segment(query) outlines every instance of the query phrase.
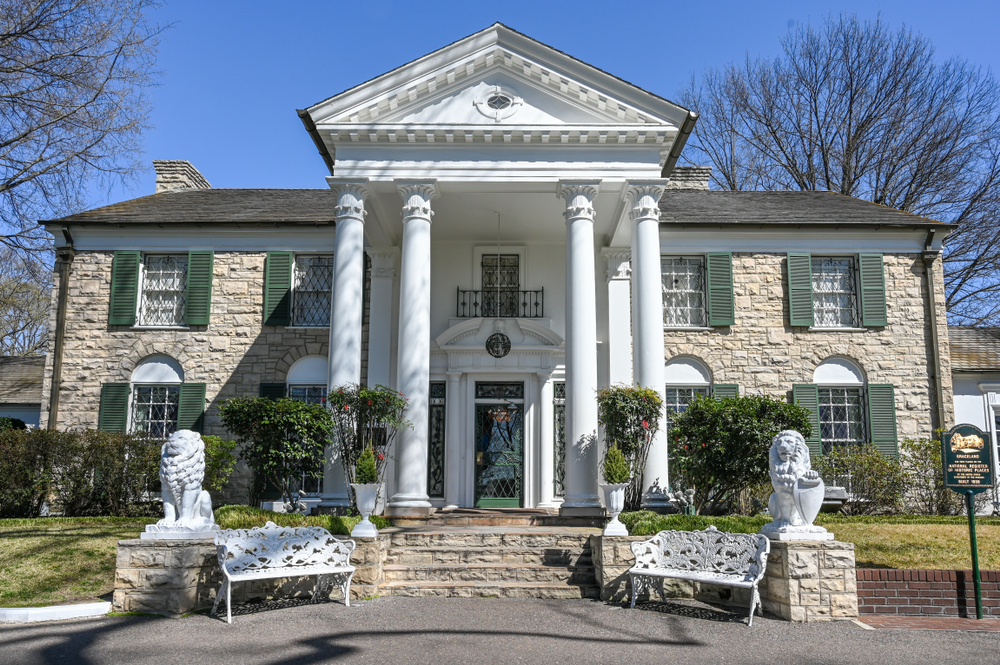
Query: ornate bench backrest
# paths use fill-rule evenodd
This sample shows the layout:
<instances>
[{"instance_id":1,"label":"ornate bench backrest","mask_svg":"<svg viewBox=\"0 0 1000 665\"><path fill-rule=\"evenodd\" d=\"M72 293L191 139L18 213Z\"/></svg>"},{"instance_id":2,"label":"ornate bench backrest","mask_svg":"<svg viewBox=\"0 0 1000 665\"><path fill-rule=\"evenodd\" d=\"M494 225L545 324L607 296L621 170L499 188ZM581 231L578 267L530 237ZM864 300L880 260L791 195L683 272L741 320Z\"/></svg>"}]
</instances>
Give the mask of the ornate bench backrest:
<instances>
[{"instance_id":1,"label":"ornate bench backrest","mask_svg":"<svg viewBox=\"0 0 1000 665\"><path fill-rule=\"evenodd\" d=\"M765 561L769 546L768 538L760 534L749 534L720 532L713 525L702 531L662 531L647 541L631 543L631 547L636 559L636 567L654 570L665 568L740 576L750 581L759 579L763 573L761 563Z\"/></svg>"},{"instance_id":2,"label":"ornate bench backrest","mask_svg":"<svg viewBox=\"0 0 1000 665\"><path fill-rule=\"evenodd\" d=\"M225 567L231 575L280 568L284 569L320 565L349 566L351 554L355 548L355 542L351 540L339 540L322 527L279 527L270 521L262 528L223 530L216 533L215 538L220 566Z\"/></svg>"}]
</instances>

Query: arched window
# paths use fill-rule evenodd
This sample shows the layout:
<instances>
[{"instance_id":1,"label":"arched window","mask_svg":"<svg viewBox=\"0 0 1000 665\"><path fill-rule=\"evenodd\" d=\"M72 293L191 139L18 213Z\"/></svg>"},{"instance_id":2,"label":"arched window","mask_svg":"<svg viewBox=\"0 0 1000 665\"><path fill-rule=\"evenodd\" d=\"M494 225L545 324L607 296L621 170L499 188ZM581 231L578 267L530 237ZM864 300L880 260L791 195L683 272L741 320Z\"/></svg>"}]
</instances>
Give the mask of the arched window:
<instances>
[{"instance_id":1,"label":"arched window","mask_svg":"<svg viewBox=\"0 0 1000 665\"><path fill-rule=\"evenodd\" d=\"M132 372L130 383L131 387L131 415L129 432L144 433L157 438L165 438L177 430L179 408L184 372L179 363L169 355L153 355L141 361Z\"/></svg>"},{"instance_id":2,"label":"arched window","mask_svg":"<svg viewBox=\"0 0 1000 665\"><path fill-rule=\"evenodd\" d=\"M820 434L824 452L828 452L835 446L863 444L868 441L867 422L865 403L865 377L861 367L847 358L835 357L823 361L814 371L813 382L817 387L818 411Z\"/></svg>"},{"instance_id":3,"label":"arched window","mask_svg":"<svg viewBox=\"0 0 1000 665\"><path fill-rule=\"evenodd\" d=\"M291 367L286 376L287 394L291 398L311 403L323 403L327 392L328 360L326 356L316 355L309 355L298 359Z\"/></svg>"},{"instance_id":4,"label":"arched window","mask_svg":"<svg viewBox=\"0 0 1000 665\"><path fill-rule=\"evenodd\" d=\"M678 414L684 412L693 399L697 396L709 396L711 392L711 373L705 364L696 358L685 356L672 359L665 364L665 407L669 421L670 414Z\"/></svg>"}]
</instances>

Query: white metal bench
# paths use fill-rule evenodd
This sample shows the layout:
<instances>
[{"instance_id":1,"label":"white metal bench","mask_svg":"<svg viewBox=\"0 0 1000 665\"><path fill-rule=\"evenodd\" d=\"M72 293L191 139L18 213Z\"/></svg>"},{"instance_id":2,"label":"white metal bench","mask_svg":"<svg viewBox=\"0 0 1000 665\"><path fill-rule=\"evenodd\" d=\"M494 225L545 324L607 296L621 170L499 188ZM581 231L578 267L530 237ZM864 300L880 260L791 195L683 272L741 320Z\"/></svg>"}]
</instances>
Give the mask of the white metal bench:
<instances>
[{"instance_id":1,"label":"white metal bench","mask_svg":"<svg viewBox=\"0 0 1000 665\"><path fill-rule=\"evenodd\" d=\"M321 527L280 527L268 521L263 528L221 530L215 534L218 562L225 578L213 604L212 615L216 613L220 599L225 595L227 608L227 622L232 624L232 584L236 581L250 581L262 579L317 575L317 580L312 599L324 588L328 576L333 578L343 592L345 604L350 606L350 586L355 567L350 564L350 557L357 544L352 540L340 540Z\"/></svg>"},{"instance_id":2,"label":"white metal bench","mask_svg":"<svg viewBox=\"0 0 1000 665\"><path fill-rule=\"evenodd\" d=\"M630 544L636 563L629 571L631 583L631 605L634 609L637 596L655 582L662 600L664 596L663 583L666 577L705 583L752 589L749 619L748 625L752 626L754 610L762 608L757 585L764 575L770 544L769 538L760 534L747 534L720 532L713 525L703 531L662 531L648 540Z\"/></svg>"}]
</instances>

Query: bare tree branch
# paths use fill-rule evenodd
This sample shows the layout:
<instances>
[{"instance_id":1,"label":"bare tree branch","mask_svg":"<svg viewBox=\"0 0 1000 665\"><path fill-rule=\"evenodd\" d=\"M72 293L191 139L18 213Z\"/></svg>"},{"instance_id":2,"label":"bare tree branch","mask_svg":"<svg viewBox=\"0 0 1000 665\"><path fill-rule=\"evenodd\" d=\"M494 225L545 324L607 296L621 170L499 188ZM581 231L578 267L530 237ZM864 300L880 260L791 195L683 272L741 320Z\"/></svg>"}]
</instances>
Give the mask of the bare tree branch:
<instances>
[{"instance_id":1,"label":"bare tree branch","mask_svg":"<svg viewBox=\"0 0 1000 665\"><path fill-rule=\"evenodd\" d=\"M821 27L802 26L782 38L782 54L772 60L747 58L744 63L706 71L699 84L694 78L681 95L683 103L702 114L684 158L691 163L711 163L714 187L736 190L830 190L960 226L949 238L945 253L945 284L950 321L967 325L1000 324L1000 242L995 224L1000 212L1000 86L991 74L960 60L936 61L930 40L903 27L894 33L880 20L861 22L854 14L828 18Z\"/></svg>"}]
</instances>

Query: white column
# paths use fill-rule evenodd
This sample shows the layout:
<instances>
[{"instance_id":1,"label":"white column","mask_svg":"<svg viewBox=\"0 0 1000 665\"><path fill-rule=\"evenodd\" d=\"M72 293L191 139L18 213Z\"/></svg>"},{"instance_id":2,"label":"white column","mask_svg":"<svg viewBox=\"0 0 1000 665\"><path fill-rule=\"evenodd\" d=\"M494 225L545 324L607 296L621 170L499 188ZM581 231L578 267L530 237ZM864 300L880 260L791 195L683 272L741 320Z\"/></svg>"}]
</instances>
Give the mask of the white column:
<instances>
[{"instance_id":1,"label":"white column","mask_svg":"<svg viewBox=\"0 0 1000 665\"><path fill-rule=\"evenodd\" d=\"M553 508L557 505L554 499L554 473L555 457L554 444L553 385L550 372L537 372L537 379L538 384L539 440L540 451L539 460L539 497L538 508Z\"/></svg>"},{"instance_id":2,"label":"white column","mask_svg":"<svg viewBox=\"0 0 1000 665\"><path fill-rule=\"evenodd\" d=\"M464 409L463 404L464 400L461 394L461 380L462 372L448 372L447 376L446 397L445 466L445 498L446 508L452 509L458 507L460 503L462 468L462 452L466 447L462 430Z\"/></svg>"},{"instance_id":3,"label":"white column","mask_svg":"<svg viewBox=\"0 0 1000 665\"><path fill-rule=\"evenodd\" d=\"M372 264L370 294L369 323L368 383L371 388L379 385L390 386L391 378L391 369L392 295L399 249L394 247L382 248L368 248Z\"/></svg>"},{"instance_id":4,"label":"white column","mask_svg":"<svg viewBox=\"0 0 1000 665\"><path fill-rule=\"evenodd\" d=\"M634 310L633 349L633 364L634 380L637 385L655 390L664 397L664 353L663 314L659 228L659 199L664 189L663 181L630 182L627 193L632 223L632 305ZM661 418L659 433L652 441L646 463L644 477L643 507L653 509L664 506L668 503L665 493L668 487L667 439L665 429L665 418Z\"/></svg>"},{"instance_id":5,"label":"white column","mask_svg":"<svg viewBox=\"0 0 1000 665\"><path fill-rule=\"evenodd\" d=\"M364 222L365 214L364 199L367 193L367 179L343 179L329 178L328 183L337 195L337 204L335 208L336 236L331 304L328 389L347 384L360 383L362 336L364 273ZM347 481L336 447L331 445L327 450L321 507L345 507L351 505Z\"/></svg>"},{"instance_id":6,"label":"white column","mask_svg":"<svg viewBox=\"0 0 1000 665\"><path fill-rule=\"evenodd\" d=\"M427 477L429 378L430 323L431 199L436 191L434 181L397 182L403 201L403 233L401 267L397 375L398 390L410 399L406 417L412 424L412 428L403 428L397 436L396 492L389 501L388 513L394 515L426 515L432 510L426 493Z\"/></svg>"},{"instance_id":7,"label":"white column","mask_svg":"<svg viewBox=\"0 0 1000 665\"><path fill-rule=\"evenodd\" d=\"M626 248L605 248L602 252L607 261L608 319L609 383L632 385L631 297L630 292L631 262L631 251Z\"/></svg>"},{"instance_id":8,"label":"white column","mask_svg":"<svg viewBox=\"0 0 1000 665\"><path fill-rule=\"evenodd\" d=\"M566 496L560 510L561 515L593 515L604 514L598 495L598 466L599 454L597 436L597 357L594 213L593 203L601 183L597 182L559 182L559 195L566 201L565 216L567 230L566 330Z\"/></svg>"}]
</instances>

